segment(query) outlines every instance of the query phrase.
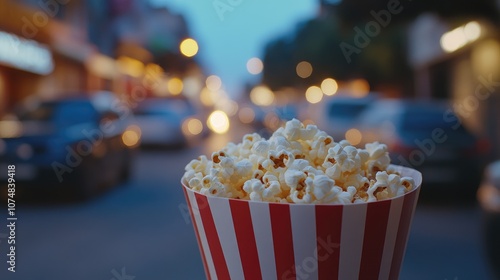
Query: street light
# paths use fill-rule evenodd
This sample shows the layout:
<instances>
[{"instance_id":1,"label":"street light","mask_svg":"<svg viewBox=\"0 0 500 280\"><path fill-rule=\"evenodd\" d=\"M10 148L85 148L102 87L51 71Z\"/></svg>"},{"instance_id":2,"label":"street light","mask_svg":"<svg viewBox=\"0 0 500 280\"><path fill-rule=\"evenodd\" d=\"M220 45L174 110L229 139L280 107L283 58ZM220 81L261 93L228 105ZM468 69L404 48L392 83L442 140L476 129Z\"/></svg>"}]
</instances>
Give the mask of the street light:
<instances>
[{"instance_id":1,"label":"street light","mask_svg":"<svg viewBox=\"0 0 500 280\"><path fill-rule=\"evenodd\" d=\"M248 60L246 65L247 69L250 74L256 75L260 74L263 70L263 64L262 60L256 57L253 57Z\"/></svg>"},{"instance_id":2,"label":"street light","mask_svg":"<svg viewBox=\"0 0 500 280\"><path fill-rule=\"evenodd\" d=\"M195 56L198 52L199 49L198 44L195 40L191 38L186 38L188 39L184 39L180 44L180 50L183 55L187 57L191 57Z\"/></svg>"}]
</instances>

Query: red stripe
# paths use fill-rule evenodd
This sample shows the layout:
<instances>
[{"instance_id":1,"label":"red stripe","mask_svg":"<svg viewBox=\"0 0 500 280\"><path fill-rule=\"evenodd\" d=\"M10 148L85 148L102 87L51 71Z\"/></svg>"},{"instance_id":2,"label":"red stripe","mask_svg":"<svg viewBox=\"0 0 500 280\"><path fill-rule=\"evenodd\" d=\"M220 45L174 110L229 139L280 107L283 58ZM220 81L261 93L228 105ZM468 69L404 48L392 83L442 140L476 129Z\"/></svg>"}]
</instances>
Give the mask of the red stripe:
<instances>
[{"instance_id":1,"label":"red stripe","mask_svg":"<svg viewBox=\"0 0 500 280\"><path fill-rule=\"evenodd\" d=\"M210 208L207 197L202 195L196 192L195 195L199 209L208 243L214 264L217 276L217 278L222 280L227 279L229 280L230 278L227 265L222 249L217 231Z\"/></svg>"},{"instance_id":2,"label":"red stripe","mask_svg":"<svg viewBox=\"0 0 500 280\"><path fill-rule=\"evenodd\" d=\"M318 260L318 275L319 279L338 279L339 264L340 256L339 258L340 248L332 245L337 243L340 247L342 218L343 206L318 205L315 207L316 213L317 254Z\"/></svg>"},{"instance_id":3,"label":"red stripe","mask_svg":"<svg viewBox=\"0 0 500 280\"><path fill-rule=\"evenodd\" d=\"M373 279L378 277L380 270L380 266L383 253L386 233L391 203L391 199L374 203L368 203L365 224L365 231L364 236L361 262L360 266L359 279Z\"/></svg>"},{"instance_id":4,"label":"red stripe","mask_svg":"<svg viewBox=\"0 0 500 280\"><path fill-rule=\"evenodd\" d=\"M262 278L257 248L249 205L247 201L230 200L229 202L236 236L245 279L262 279Z\"/></svg>"},{"instance_id":5,"label":"red stripe","mask_svg":"<svg viewBox=\"0 0 500 280\"><path fill-rule=\"evenodd\" d=\"M408 194L404 197L404 201L399 224L398 233L396 240L389 278L390 279L398 279L402 262L403 261L405 249L409 233L411 220L416 200L418 196L418 189Z\"/></svg>"},{"instance_id":6,"label":"red stripe","mask_svg":"<svg viewBox=\"0 0 500 280\"><path fill-rule=\"evenodd\" d=\"M206 259L203 247L201 242L199 233L198 229L192 209L188 194L184 186L183 185L183 189L184 193L188 206L192 223L194 228L195 233L200 250L204 268L205 272L205 274L208 280L212 280L208 269L208 265Z\"/></svg>"},{"instance_id":7,"label":"red stripe","mask_svg":"<svg viewBox=\"0 0 500 280\"><path fill-rule=\"evenodd\" d=\"M270 211L270 215L274 248L277 279L295 279L296 275L295 273L294 254L290 210L288 204L278 204L272 203L269 205Z\"/></svg>"}]
</instances>

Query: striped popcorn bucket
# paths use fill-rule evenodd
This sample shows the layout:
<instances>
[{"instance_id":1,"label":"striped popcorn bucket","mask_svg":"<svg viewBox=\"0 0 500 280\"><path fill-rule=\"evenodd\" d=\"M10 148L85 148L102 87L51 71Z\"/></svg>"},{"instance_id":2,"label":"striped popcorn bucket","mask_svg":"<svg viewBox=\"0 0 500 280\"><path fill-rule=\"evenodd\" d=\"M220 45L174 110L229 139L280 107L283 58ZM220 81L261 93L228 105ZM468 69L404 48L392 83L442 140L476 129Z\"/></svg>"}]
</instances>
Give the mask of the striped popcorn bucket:
<instances>
[{"instance_id":1,"label":"striped popcorn bucket","mask_svg":"<svg viewBox=\"0 0 500 280\"><path fill-rule=\"evenodd\" d=\"M404 256L413 214L415 209L422 180L421 174L417 170L397 166L398 170L402 175L414 178L416 187L403 196L382 201L345 205L314 205L267 203L205 196L183 185L185 195L198 242L207 279L277 279L281 280L296 279L398 279Z\"/></svg>"}]
</instances>

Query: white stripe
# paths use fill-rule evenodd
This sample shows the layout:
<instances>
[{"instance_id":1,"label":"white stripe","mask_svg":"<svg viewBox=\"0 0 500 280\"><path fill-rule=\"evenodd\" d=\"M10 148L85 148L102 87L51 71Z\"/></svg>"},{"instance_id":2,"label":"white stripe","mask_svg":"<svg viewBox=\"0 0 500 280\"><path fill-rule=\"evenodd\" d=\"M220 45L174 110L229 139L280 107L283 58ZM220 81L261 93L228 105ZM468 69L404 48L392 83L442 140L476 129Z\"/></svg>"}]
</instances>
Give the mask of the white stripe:
<instances>
[{"instance_id":1,"label":"white stripe","mask_svg":"<svg viewBox=\"0 0 500 280\"><path fill-rule=\"evenodd\" d=\"M271 221L270 216L269 203L249 203L256 243L262 275L262 279L276 279L277 276L273 242L272 235Z\"/></svg>"},{"instance_id":2,"label":"white stripe","mask_svg":"<svg viewBox=\"0 0 500 280\"><path fill-rule=\"evenodd\" d=\"M209 197L208 199L215 225L221 245L230 276L231 279L244 279L243 269L237 242L231 211L228 199L223 199L215 197Z\"/></svg>"},{"instance_id":3,"label":"white stripe","mask_svg":"<svg viewBox=\"0 0 500 280\"><path fill-rule=\"evenodd\" d=\"M293 241L293 245L297 278L298 279L318 279L317 245L316 232L315 205L290 205L291 223Z\"/></svg>"},{"instance_id":4,"label":"white stripe","mask_svg":"<svg viewBox=\"0 0 500 280\"><path fill-rule=\"evenodd\" d=\"M404 245L402 257L403 258L402 262L404 262L404 258L406 253L407 245L410 236L411 230L412 222L416 207L417 205L419 192L416 194L415 195L414 202L412 207L412 211L410 217L410 222L408 226L408 231ZM417 190L415 191L420 191L418 190Z\"/></svg>"},{"instance_id":5,"label":"white stripe","mask_svg":"<svg viewBox=\"0 0 500 280\"><path fill-rule=\"evenodd\" d=\"M339 279L358 279L359 275L362 252L366 216L367 204L358 204L354 205L345 205L343 209L341 231L340 257L339 264Z\"/></svg>"},{"instance_id":6,"label":"white stripe","mask_svg":"<svg viewBox=\"0 0 500 280\"><path fill-rule=\"evenodd\" d=\"M210 251L207 238L206 237L205 232L200 214L195 195L193 191L187 188L187 191L192 210L195 222L196 223L200 240L205 256L208 268L209 273L211 278L215 280L217 279L215 268L212 257Z\"/></svg>"},{"instance_id":7,"label":"white stripe","mask_svg":"<svg viewBox=\"0 0 500 280\"><path fill-rule=\"evenodd\" d=\"M393 199L391 202L387 226L386 234L384 244L383 252L381 260L381 265L379 273L379 279L388 279L390 274L391 267L393 254L397 236L402 208L404 200L404 196Z\"/></svg>"}]
</instances>

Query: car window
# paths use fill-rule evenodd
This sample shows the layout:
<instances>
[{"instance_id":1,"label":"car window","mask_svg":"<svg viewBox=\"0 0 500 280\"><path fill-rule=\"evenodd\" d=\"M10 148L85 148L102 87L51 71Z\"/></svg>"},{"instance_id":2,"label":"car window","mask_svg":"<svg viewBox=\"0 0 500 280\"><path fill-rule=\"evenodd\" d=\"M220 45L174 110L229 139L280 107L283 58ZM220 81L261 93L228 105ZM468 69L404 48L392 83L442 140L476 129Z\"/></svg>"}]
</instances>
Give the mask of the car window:
<instances>
[{"instance_id":1,"label":"car window","mask_svg":"<svg viewBox=\"0 0 500 280\"><path fill-rule=\"evenodd\" d=\"M63 102L59 103L54 113L54 121L59 125L67 126L68 125L73 125L87 122L91 122L95 123L98 119L98 114L94 107L88 102L82 102Z\"/></svg>"},{"instance_id":2,"label":"car window","mask_svg":"<svg viewBox=\"0 0 500 280\"><path fill-rule=\"evenodd\" d=\"M358 104L340 103L333 103L329 105L328 113L329 117L340 118L349 118L356 117L361 113L367 108L367 104L361 104L363 103Z\"/></svg>"}]
</instances>

